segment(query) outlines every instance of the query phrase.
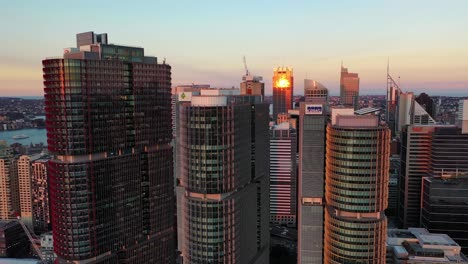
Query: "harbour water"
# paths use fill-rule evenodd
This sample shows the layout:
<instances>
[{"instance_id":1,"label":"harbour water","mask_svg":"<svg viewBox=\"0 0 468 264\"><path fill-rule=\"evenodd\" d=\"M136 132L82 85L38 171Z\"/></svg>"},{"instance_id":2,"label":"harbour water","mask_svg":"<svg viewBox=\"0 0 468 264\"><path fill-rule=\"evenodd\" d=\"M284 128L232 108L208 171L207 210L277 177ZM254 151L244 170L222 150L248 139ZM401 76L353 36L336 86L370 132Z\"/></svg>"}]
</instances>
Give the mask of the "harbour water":
<instances>
[{"instance_id":1,"label":"harbour water","mask_svg":"<svg viewBox=\"0 0 468 264\"><path fill-rule=\"evenodd\" d=\"M38 144L42 142L45 145L47 145L47 140L46 129L22 129L20 130L16 130L0 131L0 140L6 140L8 145L10 145L14 143L19 143L23 145L28 145L32 143L34 144ZM28 136L27 138L19 139L14 139L13 137L19 135L24 135Z\"/></svg>"}]
</instances>

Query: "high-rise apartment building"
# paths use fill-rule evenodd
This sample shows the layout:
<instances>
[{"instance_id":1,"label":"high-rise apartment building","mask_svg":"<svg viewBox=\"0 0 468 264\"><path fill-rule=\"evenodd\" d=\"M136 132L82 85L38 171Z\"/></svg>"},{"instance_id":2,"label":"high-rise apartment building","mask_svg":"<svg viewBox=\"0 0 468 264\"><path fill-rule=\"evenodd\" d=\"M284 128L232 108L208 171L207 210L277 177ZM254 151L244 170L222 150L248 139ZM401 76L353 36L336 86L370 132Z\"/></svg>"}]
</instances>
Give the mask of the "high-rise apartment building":
<instances>
[{"instance_id":1,"label":"high-rise apartment building","mask_svg":"<svg viewBox=\"0 0 468 264\"><path fill-rule=\"evenodd\" d=\"M454 172L445 174L441 176L434 176L424 177L422 181L421 219L421 226L434 233L445 233L455 240L461 247L463 253L468 253L468 209L467 205L468 201L468 173L459 174Z\"/></svg>"},{"instance_id":2,"label":"high-rise apartment building","mask_svg":"<svg viewBox=\"0 0 468 264\"><path fill-rule=\"evenodd\" d=\"M324 201L325 161L325 131L327 119L327 103L301 103L299 111L299 132L298 193L298 263L323 263L323 235Z\"/></svg>"},{"instance_id":3,"label":"high-rise apartment building","mask_svg":"<svg viewBox=\"0 0 468 264\"><path fill-rule=\"evenodd\" d=\"M202 90L200 96L191 96L191 102L183 102L180 106L180 121L181 175L177 189L178 209L178 246L182 254L184 263L268 263L269 259L269 164L268 105L262 102L262 96L239 96L239 90L214 90Z\"/></svg>"},{"instance_id":4,"label":"high-rise apartment building","mask_svg":"<svg viewBox=\"0 0 468 264\"><path fill-rule=\"evenodd\" d=\"M33 230L32 200L31 175L31 161L30 157L26 155L22 155L16 160L17 164L18 185L20 205L20 213L23 223L28 226L30 230Z\"/></svg>"},{"instance_id":5,"label":"high-rise apartment building","mask_svg":"<svg viewBox=\"0 0 468 264\"><path fill-rule=\"evenodd\" d=\"M59 263L174 263L174 195L171 138L171 67L164 63L157 63L157 58L145 56L143 48L107 44L107 35L97 35L91 32L77 34L78 47L66 49L63 58L44 59L43 65L46 120L49 153L53 155L48 167L54 246Z\"/></svg>"},{"instance_id":6,"label":"high-rise apartment building","mask_svg":"<svg viewBox=\"0 0 468 264\"><path fill-rule=\"evenodd\" d=\"M323 102L328 103L328 90L325 86L318 82L314 80L305 79L304 82L304 90L305 102Z\"/></svg>"},{"instance_id":7,"label":"high-rise apartment building","mask_svg":"<svg viewBox=\"0 0 468 264\"><path fill-rule=\"evenodd\" d=\"M289 109L293 109L293 101L294 83L293 72L292 68L284 67L279 67L274 69L273 82L273 120L276 120L279 113L287 113Z\"/></svg>"},{"instance_id":8,"label":"high-rise apartment building","mask_svg":"<svg viewBox=\"0 0 468 264\"><path fill-rule=\"evenodd\" d=\"M357 73L352 73L348 72L348 69L341 66L340 85L340 103L347 106L353 106L355 110L358 108L359 96L359 77Z\"/></svg>"},{"instance_id":9,"label":"high-rise apartment building","mask_svg":"<svg viewBox=\"0 0 468 264\"><path fill-rule=\"evenodd\" d=\"M6 141L0 141L0 219L11 219L20 213L19 195L18 182L18 178L17 163L14 158L12 154L12 149L7 145Z\"/></svg>"},{"instance_id":10,"label":"high-rise apartment building","mask_svg":"<svg viewBox=\"0 0 468 264\"><path fill-rule=\"evenodd\" d=\"M31 162L31 174L32 200L32 204L33 226L35 233L38 234L52 230L51 229L50 209L49 196L48 180L47 171L47 167L48 159L38 159Z\"/></svg>"},{"instance_id":11,"label":"high-rise apartment building","mask_svg":"<svg viewBox=\"0 0 468 264\"><path fill-rule=\"evenodd\" d=\"M390 130L385 126L379 125L378 117L374 115L362 116L354 116L338 115L335 122L327 125L326 162L326 189L325 193L326 201L325 224L324 263L334 263L338 264L347 263L385 263L387 226L387 220L384 211L387 207L388 199L389 161L390 145Z\"/></svg>"},{"instance_id":12,"label":"high-rise apartment building","mask_svg":"<svg viewBox=\"0 0 468 264\"><path fill-rule=\"evenodd\" d=\"M286 225L296 227L297 205L297 172L296 163L297 143L296 130L291 127L290 123L287 121L271 128L270 133L270 223L281 225Z\"/></svg>"}]
</instances>

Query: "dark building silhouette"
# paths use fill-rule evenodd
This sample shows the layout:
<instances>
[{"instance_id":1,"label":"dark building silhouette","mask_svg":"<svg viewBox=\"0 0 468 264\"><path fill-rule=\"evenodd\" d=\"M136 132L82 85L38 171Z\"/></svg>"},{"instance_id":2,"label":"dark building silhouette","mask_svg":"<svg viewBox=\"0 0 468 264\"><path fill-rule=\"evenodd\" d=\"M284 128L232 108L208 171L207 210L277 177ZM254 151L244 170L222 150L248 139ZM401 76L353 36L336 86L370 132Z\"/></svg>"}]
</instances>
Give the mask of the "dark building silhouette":
<instances>
[{"instance_id":1,"label":"dark building silhouette","mask_svg":"<svg viewBox=\"0 0 468 264\"><path fill-rule=\"evenodd\" d=\"M58 256L57 263L174 263L174 200L171 137L171 67L165 63L157 64L157 58L144 56L144 48L107 44L107 35L89 32L77 35L78 48L65 49L64 58L45 59L43 63L46 121L49 152L53 155L48 168L54 244L54 250Z\"/></svg>"},{"instance_id":2,"label":"dark building silhouette","mask_svg":"<svg viewBox=\"0 0 468 264\"><path fill-rule=\"evenodd\" d=\"M467 205L468 201L468 174L460 175L454 174L445 174L444 176L428 177L423 178L422 189L421 226L434 233L445 233L455 240L462 248L464 254L468 253L468 209Z\"/></svg>"},{"instance_id":3,"label":"dark building silhouette","mask_svg":"<svg viewBox=\"0 0 468 264\"><path fill-rule=\"evenodd\" d=\"M431 97L425 93L421 93L420 95L415 98L415 101L419 103L426 111L432 118L435 118L435 106L433 101Z\"/></svg>"}]
</instances>

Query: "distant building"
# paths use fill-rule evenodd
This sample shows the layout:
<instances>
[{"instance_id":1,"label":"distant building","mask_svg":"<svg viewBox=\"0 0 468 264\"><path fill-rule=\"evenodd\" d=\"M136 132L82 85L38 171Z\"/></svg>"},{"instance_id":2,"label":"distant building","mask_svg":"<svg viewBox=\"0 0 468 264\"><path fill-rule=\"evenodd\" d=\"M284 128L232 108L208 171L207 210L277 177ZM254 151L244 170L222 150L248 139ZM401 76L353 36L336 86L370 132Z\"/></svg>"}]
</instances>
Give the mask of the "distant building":
<instances>
[{"instance_id":1,"label":"distant building","mask_svg":"<svg viewBox=\"0 0 468 264\"><path fill-rule=\"evenodd\" d=\"M468 172L460 175L456 173L444 174L440 176L433 177L433 176L423 178L422 188L421 215L421 226L427 229L431 232L438 233L445 233L455 240L461 247L462 253L468 253Z\"/></svg>"},{"instance_id":2,"label":"distant building","mask_svg":"<svg viewBox=\"0 0 468 264\"><path fill-rule=\"evenodd\" d=\"M451 263L464 264L468 264L468 260L465 255L461 252L461 248L451 237L446 234L439 234L429 233L425 228L411 228L407 229L388 229L386 264L420 264L424 263L431 264L447 264Z\"/></svg>"},{"instance_id":3,"label":"distant building","mask_svg":"<svg viewBox=\"0 0 468 264\"><path fill-rule=\"evenodd\" d=\"M468 101L466 98L465 100L461 100L459 101L457 117L457 122L458 126L462 128L462 133L466 134L467 132L468 134Z\"/></svg>"},{"instance_id":4,"label":"distant building","mask_svg":"<svg viewBox=\"0 0 468 264\"><path fill-rule=\"evenodd\" d=\"M289 109L293 109L293 101L294 83L293 72L292 68L284 67L279 67L274 69L273 82L273 120L276 120L279 113L287 113Z\"/></svg>"},{"instance_id":5,"label":"distant building","mask_svg":"<svg viewBox=\"0 0 468 264\"><path fill-rule=\"evenodd\" d=\"M414 99L432 118L435 118L435 105L432 99L429 95L425 93L422 93Z\"/></svg>"},{"instance_id":6,"label":"distant building","mask_svg":"<svg viewBox=\"0 0 468 264\"><path fill-rule=\"evenodd\" d=\"M23 258L29 255L30 246L30 242L20 223L14 220L10 221L6 220L0 220L0 258Z\"/></svg>"},{"instance_id":7,"label":"distant building","mask_svg":"<svg viewBox=\"0 0 468 264\"><path fill-rule=\"evenodd\" d=\"M355 110L358 108L359 96L359 83L360 79L357 73L349 73L347 68L342 67L341 66L340 85L340 103L346 106L353 106Z\"/></svg>"},{"instance_id":8,"label":"distant building","mask_svg":"<svg viewBox=\"0 0 468 264\"><path fill-rule=\"evenodd\" d=\"M328 103L328 90L325 86L318 82L314 80L305 79L304 82L304 90L305 102L311 102Z\"/></svg>"},{"instance_id":9,"label":"distant building","mask_svg":"<svg viewBox=\"0 0 468 264\"><path fill-rule=\"evenodd\" d=\"M258 76L253 76L249 74L243 76L242 80L243 80L240 84L240 88L242 96L243 95L259 95L264 96L264 83L260 81L262 81L262 77Z\"/></svg>"},{"instance_id":10,"label":"distant building","mask_svg":"<svg viewBox=\"0 0 468 264\"><path fill-rule=\"evenodd\" d=\"M21 214L20 213L18 177L17 163L12 153L12 149L6 145L6 141L0 141L0 219L11 219Z\"/></svg>"},{"instance_id":11,"label":"distant building","mask_svg":"<svg viewBox=\"0 0 468 264\"><path fill-rule=\"evenodd\" d=\"M268 263L269 256L269 125L268 105L264 103L261 96L239 95L238 89L211 89L201 91L201 96L191 96L191 100L180 104L180 136L181 172L177 188L178 248L182 253L184 263Z\"/></svg>"},{"instance_id":12,"label":"distant building","mask_svg":"<svg viewBox=\"0 0 468 264\"><path fill-rule=\"evenodd\" d=\"M273 127L270 131L270 223L281 225L286 225L292 227L296 227L297 205L297 181L296 152L297 143L296 130L290 126L289 122L287 121Z\"/></svg>"},{"instance_id":13,"label":"distant building","mask_svg":"<svg viewBox=\"0 0 468 264\"><path fill-rule=\"evenodd\" d=\"M47 167L48 159L38 159L32 161L31 165L32 197L32 202L33 224L35 234L40 234L44 232L51 231L50 206L48 180Z\"/></svg>"},{"instance_id":14,"label":"distant building","mask_svg":"<svg viewBox=\"0 0 468 264\"><path fill-rule=\"evenodd\" d=\"M378 117L373 115L362 116L338 115L335 122L327 125L326 172L325 196L326 200L324 246L324 263L385 263L387 220L384 211L387 207L389 168L390 138L390 130L385 126L379 125Z\"/></svg>"},{"instance_id":15,"label":"distant building","mask_svg":"<svg viewBox=\"0 0 468 264\"><path fill-rule=\"evenodd\" d=\"M398 187L398 183L401 166L401 158L398 156L391 156L390 159L390 164L389 181L388 188L389 192L388 199L388 207L386 212L388 212L387 216L396 217L396 212L398 205L398 194L399 190Z\"/></svg>"}]
</instances>

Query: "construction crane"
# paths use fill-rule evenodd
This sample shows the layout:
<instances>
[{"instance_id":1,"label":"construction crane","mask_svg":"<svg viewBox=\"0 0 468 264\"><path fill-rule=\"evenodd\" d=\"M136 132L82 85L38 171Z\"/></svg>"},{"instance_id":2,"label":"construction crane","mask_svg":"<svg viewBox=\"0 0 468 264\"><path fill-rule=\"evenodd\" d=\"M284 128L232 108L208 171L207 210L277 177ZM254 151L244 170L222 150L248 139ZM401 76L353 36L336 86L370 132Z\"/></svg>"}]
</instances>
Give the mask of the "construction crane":
<instances>
[{"instance_id":1,"label":"construction crane","mask_svg":"<svg viewBox=\"0 0 468 264\"><path fill-rule=\"evenodd\" d=\"M44 264L48 263L45 259L41 251L37 245L34 238L32 236L27 227L21 219L20 215L16 217L18 218L13 221L17 221L22 227L29 239L36 253L42 262L39 263Z\"/></svg>"},{"instance_id":2,"label":"construction crane","mask_svg":"<svg viewBox=\"0 0 468 264\"><path fill-rule=\"evenodd\" d=\"M243 59L244 67L246 72L246 76L249 76L250 75L247 65L246 61L246 57L244 56L243 55Z\"/></svg>"}]
</instances>

